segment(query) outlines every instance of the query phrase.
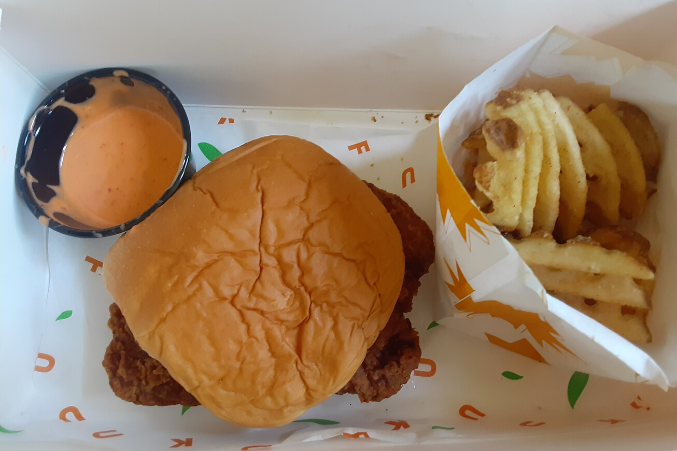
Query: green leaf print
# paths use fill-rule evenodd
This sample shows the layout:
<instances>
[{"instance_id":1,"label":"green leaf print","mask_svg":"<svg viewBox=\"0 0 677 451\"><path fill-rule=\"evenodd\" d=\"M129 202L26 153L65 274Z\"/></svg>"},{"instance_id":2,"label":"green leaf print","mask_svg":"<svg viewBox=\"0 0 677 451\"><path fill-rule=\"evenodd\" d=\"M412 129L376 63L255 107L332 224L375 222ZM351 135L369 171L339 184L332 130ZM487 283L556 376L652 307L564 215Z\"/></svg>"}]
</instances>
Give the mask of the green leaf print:
<instances>
[{"instance_id":1,"label":"green leaf print","mask_svg":"<svg viewBox=\"0 0 677 451\"><path fill-rule=\"evenodd\" d=\"M71 317L72 315L72 310L67 310L63 312L54 320L57 321L67 319Z\"/></svg>"},{"instance_id":2,"label":"green leaf print","mask_svg":"<svg viewBox=\"0 0 677 451\"><path fill-rule=\"evenodd\" d=\"M202 142L197 144L203 154L210 162L222 154L216 147L206 142Z\"/></svg>"},{"instance_id":3,"label":"green leaf print","mask_svg":"<svg viewBox=\"0 0 677 451\"><path fill-rule=\"evenodd\" d=\"M523 378L523 376L517 374L509 371L504 371L502 374L502 376L510 380L518 380Z\"/></svg>"},{"instance_id":4,"label":"green leaf print","mask_svg":"<svg viewBox=\"0 0 677 451\"><path fill-rule=\"evenodd\" d=\"M304 422L313 423L321 425L332 425L339 424L339 422L330 420L318 419L304 419L300 420L295 420L294 423L300 423Z\"/></svg>"}]
</instances>

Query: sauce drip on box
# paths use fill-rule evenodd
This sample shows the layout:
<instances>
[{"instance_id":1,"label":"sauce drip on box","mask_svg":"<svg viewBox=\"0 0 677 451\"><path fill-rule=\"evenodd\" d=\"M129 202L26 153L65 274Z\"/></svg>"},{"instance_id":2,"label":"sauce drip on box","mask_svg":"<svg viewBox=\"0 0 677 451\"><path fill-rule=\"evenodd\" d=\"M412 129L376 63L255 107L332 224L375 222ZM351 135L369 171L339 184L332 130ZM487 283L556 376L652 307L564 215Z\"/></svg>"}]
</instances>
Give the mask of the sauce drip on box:
<instances>
[{"instance_id":1,"label":"sauce drip on box","mask_svg":"<svg viewBox=\"0 0 677 451\"><path fill-rule=\"evenodd\" d=\"M35 198L45 203L40 206L49 217L70 227L81 229L106 229L128 222L148 210L173 183L179 173L186 149L179 118L165 96L155 88L137 79L131 80L124 71L116 71L114 76L92 79L71 96L67 95L49 107L51 113L60 113L66 118L74 113L76 122L60 155L58 176L52 178L53 184L38 180L29 168L35 140L29 145L26 165L22 171ZM59 111L65 108L71 111Z\"/></svg>"}]
</instances>

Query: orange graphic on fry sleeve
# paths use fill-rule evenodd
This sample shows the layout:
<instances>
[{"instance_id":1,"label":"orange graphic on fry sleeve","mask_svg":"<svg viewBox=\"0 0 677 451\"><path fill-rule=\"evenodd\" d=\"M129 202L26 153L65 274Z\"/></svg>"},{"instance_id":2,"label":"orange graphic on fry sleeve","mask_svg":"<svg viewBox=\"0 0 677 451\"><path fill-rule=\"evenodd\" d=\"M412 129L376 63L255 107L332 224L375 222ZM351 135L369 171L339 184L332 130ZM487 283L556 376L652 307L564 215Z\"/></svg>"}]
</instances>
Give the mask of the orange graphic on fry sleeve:
<instances>
[{"instance_id":1,"label":"orange graphic on fry sleeve","mask_svg":"<svg viewBox=\"0 0 677 451\"><path fill-rule=\"evenodd\" d=\"M449 211L453 220L466 243L468 243L468 237L467 233L468 227L474 230L486 240L489 240L478 223L492 226L481 212L471 201L470 197L459 180L454 173L445 156L441 141L438 136L437 165L437 193L439 198L441 215L444 223L446 223L446 219L447 211Z\"/></svg>"},{"instance_id":2,"label":"orange graphic on fry sleeve","mask_svg":"<svg viewBox=\"0 0 677 451\"><path fill-rule=\"evenodd\" d=\"M519 310L497 301L491 300L476 302L469 295L473 289L469 285L460 267L456 261L457 275L452 271L450 265L445 261L451 278L454 284L446 284L456 297L463 300L455 304L457 310L468 314L468 317L484 314L506 321L516 329L523 326L540 346L547 344L559 352L566 352L573 356L575 356L559 339L557 333L553 327L536 313ZM538 352L526 339L513 343L508 343L495 337L493 343L536 360L546 362ZM465 295L465 299L456 294ZM468 287L464 288L465 283Z\"/></svg>"},{"instance_id":3,"label":"orange graphic on fry sleeve","mask_svg":"<svg viewBox=\"0 0 677 451\"><path fill-rule=\"evenodd\" d=\"M452 283L445 282L450 291L455 295L457 299L462 300L471 295L474 291L465 277L459 266L458 262L456 262L456 273L455 275L448 263L447 263L445 259L445 264L452 279Z\"/></svg>"},{"instance_id":4,"label":"orange graphic on fry sleeve","mask_svg":"<svg viewBox=\"0 0 677 451\"><path fill-rule=\"evenodd\" d=\"M67 418L67 413L71 413L77 421L84 421L85 419L78 409L73 406L69 406L63 409L62 409L60 413L59 414L59 419L65 422L71 422L71 420Z\"/></svg>"},{"instance_id":5,"label":"orange graphic on fry sleeve","mask_svg":"<svg viewBox=\"0 0 677 451\"><path fill-rule=\"evenodd\" d=\"M541 363L549 364L540 354L532 344L525 338L520 339L514 342L508 342L488 333L484 333L489 342L500 347Z\"/></svg>"},{"instance_id":6,"label":"orange graphic on fry sleeve","mask_svg":"<svg viewBox=\"0 0 677 451\"><path fill-rule=\"evenodd\" d=\"M37 358L38 359L46 361L48 365L42 366L35 364L34 371L39 372L45 373L49 372L53 369L55 365L55 361L54 357L48 354L42 353L38 353Z\"/></svg>"},{"instance_id":7,"label":"orange graphic on fry sleeve","mask_svg":"<svg viewBox=\"0 0 677 451\"><path fill-rule=\"evenodd\" d=\"M478 417L485 417L486 415L474 407L470 405L463 405L459 410L459 415L465 418L476 421L480 419L470 415L468 412L472 413Z\"/></svg>"},{"instance_id":8,"label":"orange graphic on fry sleeve","mask_svg":"<svg viewBox=\"0 0 677 451\"><path fill-rule=\"evenodd\" d=\"M116 437L124 435L115 430L108 430L106 431L101 431L93 433L92 435L94 438L101 439Z\"/></svg>"},{"instance_id":9,"label":"orange graphic on fry sleeve","mask_svg":"<svg viewBox=\"0 0 677 451\"><path fill-rule=\"evenodd\" d=\"M241 448L241 451L246 451L251 449L264 448L268 448L272 446L270 445L253 445L249 446L246 446Z\"/></svg>"},{"instance_id":10,"label":"orange graphic on fry sleeve","mask_svg":"<svg viewBox=\"0 0 677 451\"><path fill-rule=\"evenodd\" d=\"M425 377L431 377L435 375L436 371L436 365L434 361L430 359L425 358L421 358L419 364L419 368L421 364L422 365L428 365L430 369L426 371L416 369L414 372L414 376Z\"/></svg>"}]
</instances>

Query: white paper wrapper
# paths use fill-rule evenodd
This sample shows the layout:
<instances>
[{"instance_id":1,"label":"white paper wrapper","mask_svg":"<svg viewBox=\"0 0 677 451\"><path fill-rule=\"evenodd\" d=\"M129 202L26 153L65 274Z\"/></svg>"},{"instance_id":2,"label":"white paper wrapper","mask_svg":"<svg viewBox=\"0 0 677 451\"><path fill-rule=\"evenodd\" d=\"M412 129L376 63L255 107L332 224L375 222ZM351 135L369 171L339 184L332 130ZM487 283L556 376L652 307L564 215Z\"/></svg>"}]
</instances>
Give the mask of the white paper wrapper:
<instances>
[{"instance_id":1,"label":"white paper wrapper","mask_svg":"<svg viewBox=\"0 0 677 451\"><path fill-rule=\"evenodd\" d=\"M117 238L88 240L71 238L46 230L32 218L14 191L12 170L19 129L35 104L44 94L0 52L0 110L3 152L0 183L0 250L2 254L0 293L0 448L47 449L165 450L171 447L207 450L237 450L282 444L295 448L300 442L312 442L313 449L369 448L384 444L451 444L461 447L470 443L515 450L544 436L557 440L572 431L600 435L613 433L618 440L660 429L660 425L677 417L677 396L652 386L626 383L580 374L527 359L433 322L435 307L449 307L449 297L439 295L436 266L424 277L410 317L420 336L424 361L398 395L378 403L360 404L356 396L335 396L307 412L300 421L274 429L246 429L227 424L202 407L141 407L115 398L101 363L112 333L106 326L111 298L104 289L97 265ZM283 133L310 139L332 153L363 178L404 198L431 227L435 224L436 147L438 128L415 113L275 110L195 107L187 108L192 130L192 149L199 167L207 163L197 144L206 142L223 151L264 135ZM366 140L370 151L357 152L347 147ZM401 173L413 167L416 181L408 175L404 187ZM655 436L646 435L646 450ZM465 253L465 241L456 250ZM521 48L518 55L531 52Z\"/></svg>"},{"instance_id":2,"label":"white paper wrapper","mask_svg":"<svg viewBox=\"0 0 677 451\"><path fill-rule=\"evenodd\" d=\"M675 129L667 126L677 120L677 81L658 64L647 62L597 42L555 28L532 41L497 63L472 82L449 104L440 117L440 133L444 154L438 161L438 205L436 229L437 267L442 297L447 297L438 321L534 359L584 372L627 381L647 381L664 388L677 382L677 361L673 358L677 345L677 305L672 301L675 281L668 275L677 271L677 236L674 232L676 190L670 176L677 171ZM449 167L449 161L457 174L462 173L462 158L456 158L462 140L484 120L483 106L501 90L512 87L525 76L535 79L559 77L569 75L578 83L590 83L610 87L610 97L636 103L650 115L665 145L663 161L658 180L658 193L652 197L648 210L637 227L652 243L652 259L658 266L652 311L649 316L649 326L653 333L653 343L638 347L548 294L512 247L474 206Z\"/></svg>"}]
</instances>

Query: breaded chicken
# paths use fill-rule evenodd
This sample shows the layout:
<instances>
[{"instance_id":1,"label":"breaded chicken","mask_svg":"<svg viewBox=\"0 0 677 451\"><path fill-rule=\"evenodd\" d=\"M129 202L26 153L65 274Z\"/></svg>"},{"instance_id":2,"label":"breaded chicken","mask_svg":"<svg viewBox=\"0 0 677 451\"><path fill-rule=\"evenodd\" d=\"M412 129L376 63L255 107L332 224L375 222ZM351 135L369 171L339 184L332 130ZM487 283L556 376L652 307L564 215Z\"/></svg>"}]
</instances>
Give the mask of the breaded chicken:
<instances>
[{"instance_id":1,"label":"breaded chicken","mask_svg":"<svg viewBox=\"0 0 677 451\"><path fill-rule=\"evenodd\" d=\"M109 377L110 386L115 394L123 400L146 406L164 406L180 404L186 406L196 406L200 403L178 383L171 376L165 367L158 361L147 354L139 345L132 334L121 311L116 304L111 304L109 308L111 317L107 324L113 333L113 339L107 348L103 364Z\"/></svg>"}]
</instances>

